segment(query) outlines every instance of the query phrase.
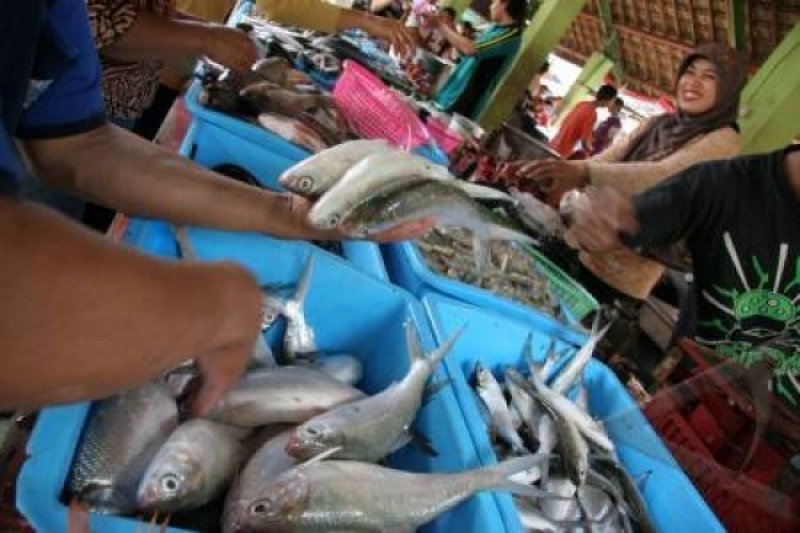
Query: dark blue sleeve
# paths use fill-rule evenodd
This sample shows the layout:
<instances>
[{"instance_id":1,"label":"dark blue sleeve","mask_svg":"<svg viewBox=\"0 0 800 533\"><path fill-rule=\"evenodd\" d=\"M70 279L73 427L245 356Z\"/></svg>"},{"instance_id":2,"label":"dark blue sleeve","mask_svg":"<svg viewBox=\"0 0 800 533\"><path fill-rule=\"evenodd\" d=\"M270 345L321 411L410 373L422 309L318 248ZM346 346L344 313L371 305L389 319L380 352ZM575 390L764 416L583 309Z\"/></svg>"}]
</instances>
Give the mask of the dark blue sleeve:
<instances>
[{"instance_id":1,"label":"dark blue sleeve","mask_svg":"<svg viewBox=\"0 0 800 533\"><path fill-rule=\"evenodd\" d=\"M51 80L32 80L32 93L41 92L24 111L15 133L19 138L51 138L77 134L96 128L105 122L104 107L101 90L102 70L89 26L85 0L54 0L50 6L42 32L47 32L50 44L57 48L65 59Z\"/></svg>"},{"instance_id":2,"label":"dark blue sleeve","mask_svg":"<svg viewBox=\"0 0 800 533\"><path fill-rule=\"evenodd\" d=\"M0 127L0 197L4 197L17 194L18 182L17 178L23 171L22 165L14 146L4 127Z\"/></svg>"}]
</instances>

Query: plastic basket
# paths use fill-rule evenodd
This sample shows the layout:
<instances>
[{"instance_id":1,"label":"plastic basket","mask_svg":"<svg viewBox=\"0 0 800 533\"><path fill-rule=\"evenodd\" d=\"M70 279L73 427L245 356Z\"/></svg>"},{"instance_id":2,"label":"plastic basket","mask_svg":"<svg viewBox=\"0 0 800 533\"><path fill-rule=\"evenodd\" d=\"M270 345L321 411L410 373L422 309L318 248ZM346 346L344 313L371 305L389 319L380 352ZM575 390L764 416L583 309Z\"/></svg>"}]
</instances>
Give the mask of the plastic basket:
<instances>
[{"instance_id":1,"label":"plastic basket","mask_svg":"<svg viewBox=\"0 0 800 533\"><path fill-rule=\"evenodd\" d=\"M342 72L333 92L334 101L344 116L359 135L365 138L373 138L385 139L399 147L416 148L432 142L432 137L413 109L396 94L375 75L364 67L353 61L348 60L343 63Z\"/></svg>"},{"instance_id":2,"label":"plastic basket","mask_svg":"<svg viewBox=\"0 0 800 533\"><path fill-rule=\"evenodd\" d=\"M712 533L724 531L718 520L677 463L611 369L593 359L584 373L584 383L589 393L590 414L603 422L616 447L621 463L634 479L650 471L642 492L658 532ZM531 333L536 359L543 360L552 337L517 321L437 295L429 295L422 300L436 338L440 342L466 324L465 331L453 351L445 360L445 366L455 389L456 397L481 460L486 465L497 463L497 459L469 382L473 374L476 361L480 361L500 378L503 367L514 366L525 373L524 364L520 359L520 350ZM494 496L505 528L491 531L522 532L512 497L497 492ZM561 344L555 348L560 351L565 347Z\"/></svg>"},{"instance_id":3,"label":"plastic basket","mask_svg":"<svg viewBox=\"0 0 800 533\"><path fill-rule=\"evenodd\" d=\"M215 261L233 260L243 265L255 274L260 284L282 286L296 282L310 256L314 257L314 266L306 306L306 316L314 328L319 349L351 353L363 361L365 375L359 387L369 393L380 391L405 374L409 363L404 341L403 322L411 319L420 331L423 345L429 351L433 346L432 335L420 306L404 291L365 275L340 259L305 243L281 241L253 234L239 234L190 229L189 234L199 259ZM59 533L67 530L67 509L60 498L74 453L87 419L89 403L43 410L28 446L29 457L18 481L17 505L38 532ZM480 463L451 387L447 386L430 399L420 413L415 424L428 437L439 452L438 457L429 457L410 445L389 457L390 466L411 471L450 472L476 468ZM454 531L475 532L494 531L500 520L491 494L483 493L470 499L423 527L421 531L442 533ZM93 514L89 517L92 531L107 533L129 533L148 530L146 523L133 519ZM144 249L159 241L139 231L138 236L145 239ZM440 367L437 379L442 380L447 373ZM276 349L278 337L269 339ZM171 532L181 531L170 527Z\"/></svg>"},{"instance_id":4,"label":"plastic basket","mask_svg":"<svg viewBox=\"0 0 800 533\"><path fill-rule=\"evenodd\" d=\"M410 241L400 243L388 244L381 246L389 279L421 299L429 294L439 294L514 318L527 324L532 328L568 342L579 343L586 339L586 332L566 326L547 313L494 294L485 289L464 283L439 274L429 268L417 246Z\"/></svg>"}]
</instances>

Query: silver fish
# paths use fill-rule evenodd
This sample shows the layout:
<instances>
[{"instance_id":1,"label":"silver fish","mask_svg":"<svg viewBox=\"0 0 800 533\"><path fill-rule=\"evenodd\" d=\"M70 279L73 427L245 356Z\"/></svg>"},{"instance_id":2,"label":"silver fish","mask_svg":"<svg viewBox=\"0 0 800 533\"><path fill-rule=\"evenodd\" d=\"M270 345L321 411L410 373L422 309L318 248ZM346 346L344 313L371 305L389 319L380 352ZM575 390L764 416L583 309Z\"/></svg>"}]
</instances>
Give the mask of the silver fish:
<instances>
[{"instance_id":1,"label":"silver fish","mask_svg":"<svg viewBox=\"0 0 800 533\"><path fill-rule=\"evenodd\" d=\"M349 169L338 183L324 194L309 213L309 220L316 228L331 229L336 227L358 207L377 195L387 194L415 183L433 180L447 182L450 187L462 191L466 197L505 199L507 195L501 191L455 179L445 167L433 163L422 157L399 150L371 154Z\"/></svg>"},{"instance_id":2,"label":"silver fish","mask_svg":"<svg viewBox=\"0 0 800 533\"><path fill-rule=\"evenodd\" d=\"M589 394L588 390L584 385L579 388L578 394L575 400L575 404L584 411L589 412Z\"/></svg>"},{"instance_id":3,"label":"silver fish","mask_svg":"<svg viewBox=\"0 0 800 533\"><path fill-rule=\"evenodd\" d=\"M408 430L421 406L424 389L432 373L460 336L461 330L456 333L427 358L423 352L416 329L411 321L404 324L407 345L411 361L409 370L403 380L390 386L376 395L335 408L308 421L298 427L287 447L287 452L295 458L308 459L333 448L341 448L333 457L376 462L408 442L410 436Z\"/></svg>"},{"instance_id":4,"label":"silver fish","mask_svg":"<svg viewBox=\"0 0 800 533\"><path fill-rule=\"evenodd\" d=\"M90 419L79 444L67 483L69 493L76 496L92 510L101 513L126 514L135 511L137 485L150 460L178 424L178 411L176 403L165 386L157 383L151 383L134 390L97 402L93 405Z\"/></svg>"},{"instance_id":5,"label":"silver fish","mask_svg":"<svg viewBox=\"0 0 800 533\"><path fill-rule=\"evenodd\" d=\"M577 509L577 504L574 499L576 492L576 487L570 479L558 477L552 477L541 487L550 492L562 496L572 498L571 500L546 500L541 502L541 507L544 515L552 520L561 521L567 520L573 516Z\"/></svg>"},{"instance_id":6,"label":"silver fish","mask_svg":"<svg viewBox=\"0 0 800 533\"><path fill-rule=\"evenodd\" d=\"M244 376L220 401L208 416L212 420L244 427L255 427L278 423L298 423L309 419L338 405L363 398L364 394L360 391L337 381L318 370L300 367L284 366L252 372Z\"/></svg>"},{"instance_id":7,"label":"silver fish","mask_svg":"<svg viewBox=\"0 0 800 533\"><path fill-rule=\"evenodd\" d=\"M269 345L261 334L259 334L253 347L251 357L251 363L256 366L267 368L271 368L277 366L277 363L274 355Z\"/></svg>"},{"instance_id":8,"label":"silver fish","mask_svg":"<svg viewBox=\"0 0 800 533\"><path fill-rule=\"evenodd\" d=\"M527 429L530 435L535 435L539 420L542 414L542 409L537 401L523 390L516 386L514 382L506 378L506 386L510 394L512 407L519 415L524 425ZM506 375L509 373L518 373L515 369L510 368L506 370Z\"/></svg>"},{"instance_id":9,"label":"silver fish","mask_svg":"<svg viewBox=\"0 0 800 533\"><path fill-rule=\"evenodd\" d=\"M265 442L249 460L240 474L235 480L226 498L223 516L223 527L225 531L236 531L235 525L239 517L246 516L252 503L263 495L268 486L279 476L296 465L297 461L284 451L293 429L289 428Z\"/></svg>"},{"instance_id":10,"label":"silver fish","mask_svg":"<svg viewBox=\"0 0 800 533\"><path fill-rule=\"evenodd\" d=\"M538 456L526 456L512 459L488 468L452 474L414 474L354 461L327 460L310 462L293 468L265 487L258 499L253 500L244 512L230 518L226 524L225 532L250 531L404 531L425 524L477 492L485 490L501 490L531 497L550 497L538 489L509 482L508 477L515 472L526 469L543 459Z\"/></svg>"},{"instance_id":11,"label":"silver fish","mask_svg":"<svg viewBox=\"0 0 800 533\"><path fill-rule=\"evenodd\" d=\"M525 531L532 531L544 533L556 533L564 530L560 526L542 514L542 512L534 507L524 499L519 498L515 500L521 525Z\"/></svg>"},{"instance_id":12,"label":"silver fish","mask_svg":"<svg viewBox=\"0 0 800 533\"><path fill-rule=\"evenodd\" d=\"M344 176L345 172L357 163L368 156L376 153L392 151L391 145L386 140L354 140L337 145L322 151L300 162L283 172L279 178L280 185L291 191L309 197L316 198L327 191Z\"/></svg>"},{"instance_id":13,"label":"silver fish","mask_svg":"<svg viewBox=\"0 0 800 533\"><path fill-rule=\"evenodd\" d=\"M360 360L351 355L339 354L327 355L319 359L318 366L319 370L327 374L338 381L353 386L360 382L363 376L363 365Z\"/></svg>"},{"instance_id":14,"label":"silver fish","mask_svg":"<svg viewBox=\"0 0 800 533\"><path fill-rule=\"evenodd\" d=\"M561 219L560 213L555 209L538 199L529 193L521 192L514 188L510 188L509 191L513 200L513 205L518 216L525 226L537 234L545 236L560 237L565 233L566 229Z\"/></svg>"},{"instance_id":15,"label":"silver fish","mask_svg":"<svg viewBox=\"0 0 800 533\"><path fill-rule=\"evenodd\" d=\"M599 325L598 318L596 318L589 338L563 370L559 374L552 383L551 388L555 393L562 394L566 394L573 385L577 382L586 366L591 359L596 346L608 330L610 326L610 323L600 330Z\"/></svg>"},{"instance_id":16,"label":"silver fish","mask_svg":"<svg viewBox=\"0 0 800 533\"><path fill-rule=\"evenodd\" d=\"M439 227L462 227L470 230L476 243L494 240L513 240L527 242L536 242L532 238L524 234L496 223L490 217L487 211L477 204L465 193L450 182L438 181L422 181L383 195L377 195L356 208L340 225L345 232L356 237L368 236L403 223L427 217L435 217Z\"/></svg>"},{"instance_id":17,"label":"silver fish","mask_svg":"<svg viewBox=\"0 0 800 533\"><path fill-rule=\"evenodd\" d=\"M139 485L137 500L140 509L167 511L171 512L199 507L211 501L225 489L246 457L246 447L243 440L251 433L249 429L238 428L202 419L193 419L180 425L163 445L150 463Z\"/></svg>"},{"instance_id":18,"label":"silver fish","mask_svg":"<svg viewBox=\"0 0 800 533\"><path fill-rule=\"evenodd\" d=\"M512 374L507 376L534 397L539 399L544 407L553 419L558 437L559 447L562 453L562 461L571 481L577 486L581 486L585 483L589 470L589 448L577 425L569 415L564 413L561 404L555 399L560 398L574 407L574 405L562 396L554 393L548 389L536 374L532 375L534 386Z\"/></svg>"},{"instance_id":19,"label":"silver fish","mask_svg":"<svg viewBox=\"0 0 800 533\"><path fill-rule=\"evenodd\" d=\"M490 413L491 420L498 435L510 445L514 453L529 453L526 448L521 437L514 427L510 411L504 397L501 387L490 371L478 361L475 366L476 385L478 394Z\"/></svg>"}]
</instances>

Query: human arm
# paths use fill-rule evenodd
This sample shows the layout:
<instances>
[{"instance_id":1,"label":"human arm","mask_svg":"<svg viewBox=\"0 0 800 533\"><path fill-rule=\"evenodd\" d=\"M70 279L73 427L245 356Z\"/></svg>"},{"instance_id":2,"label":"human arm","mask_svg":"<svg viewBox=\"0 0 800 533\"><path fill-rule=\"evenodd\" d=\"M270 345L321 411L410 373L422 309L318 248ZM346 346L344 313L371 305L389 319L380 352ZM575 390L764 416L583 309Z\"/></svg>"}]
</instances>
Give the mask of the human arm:
<instances>
[{"instance_id":1,"label":"human arm","mask_svg":"<svg viewBox=\"0 0 800 533\"><path fill-rule=\"evenodd\" d=\"M415 48L414 39L410 31L399 21L383 17L376 16L369 13L355 10L342 9L321 0L257 0L256 4L260 11L269 19L284 24L326 32L332 32L350 29L360 29L377 38L389 41L402 54L406 54Z\"/></svg>"},{"instance_id":2,"label":"human arm","mask_svg":"<svg viewBox=\"0 0 800 533\"><path fill-rule=\"evenodd\" d=\"M141 8L132 0L116 5L103 0L90 0L87 5L93 37L102 56L115 61L130 62L152 59L173 62L190 57L207 56L213 60L239 71L247 71L257 58L257 50L251 39L243 31L216 24L176 17L160 16Z\"/></svg>"},{"instance_id":3,"label":"human arm","mask_svg":"<svg viewBox=\"0 0 800 533\"><path fill-rule=\"evenodd\" d=\"M447 23L444 17L434 17L434 23L436 28L453 47L460 53L467 56L476 54L477 50L477 47L474 41L460 34L454 27Z\"/></svg>"},{"instance_id":4,"label":"human arm","mask_svg":"<svg viewBox=\"0 0 800 533\"><path fill-rule=\"evenodd\" d=\"M147 257L86 230L46 208L6 197L0 199L0 247L3 251L0 276L4 281L3 297L0 301L0 337L4 355L0 360L0 409L35 408L50 404L95 399L138 386L186 360L195 358L204 372L204 387L194 406L198 413L208 409L242 372L259 329L261 297L256 281L240 267L227 264L204 264L170 263Z\"/></svg>"}]
</instances>

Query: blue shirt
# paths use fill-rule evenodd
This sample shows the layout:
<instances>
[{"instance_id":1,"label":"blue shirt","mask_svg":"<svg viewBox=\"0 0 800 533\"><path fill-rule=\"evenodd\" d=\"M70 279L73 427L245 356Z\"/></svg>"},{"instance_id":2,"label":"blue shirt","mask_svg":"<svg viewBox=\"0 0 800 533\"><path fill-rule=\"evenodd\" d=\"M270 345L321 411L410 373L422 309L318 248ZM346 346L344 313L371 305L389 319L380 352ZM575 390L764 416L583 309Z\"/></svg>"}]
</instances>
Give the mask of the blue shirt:
<instances>
[{"instance_id":1,"label":"blue shirt","mask_svg":"<svg viewBox=\"0 0 800 533\"><path fill-rule=\"evenodd\" d=\"M5 0L0 15L0 73L0 116L2 123L0 130L0 194L13 194L24 170L12 138L39 139L63 137L88 131L102 125L105 121L101 89L101 68L90 30L84 0Z\"/></svg>"}]
</instances>

